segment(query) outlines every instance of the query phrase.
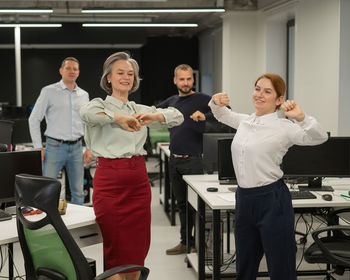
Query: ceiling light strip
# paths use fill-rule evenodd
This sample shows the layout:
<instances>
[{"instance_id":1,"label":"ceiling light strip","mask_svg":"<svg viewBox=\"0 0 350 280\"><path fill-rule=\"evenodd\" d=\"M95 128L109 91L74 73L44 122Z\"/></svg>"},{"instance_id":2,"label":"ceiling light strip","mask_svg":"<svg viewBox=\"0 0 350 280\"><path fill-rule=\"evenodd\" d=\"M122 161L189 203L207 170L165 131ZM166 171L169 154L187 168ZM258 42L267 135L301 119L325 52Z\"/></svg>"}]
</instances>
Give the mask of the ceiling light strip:
<instances>
[{"instance_id":1,"label":"ceiling light strip","mask_svg":"<svg viewBox=\"0 0 350 280\"><path fill-rule=\"evenodd\" d=\"M51 9L0 9L0 13L51 13L54 11Z\"/></svg>"},{"instance_id":2,"label":"ceiling light strip","mask_svg":"<svg viewBox=\"0 0 350 280\"><path fill-rule=\"evenodd\" d=\"M83 23L82 26L85 27L198 27L198 24L194 23Z\"/></svg>"},{"instance_id":3,"label":"ceiling light strip","mask_svg":"<svg viewBox=\"0 0 350 280\"><path fill-rule=\"evenodd\" d=\"M62 27L62 24L0 24L0 28L9 27Z\"/></svg>"},{"instance_id":4,"label":"ceiling light strip","mask_svg":"<svg viewBox=\"0 0 350 280\"><path fill-rule=\"evenodd\" d=\"M206 9L202 8L204 9L82 9L81 13L211 13L218 12L222 13L225 12L225 9L219 8L210 8Z\"/></svg>"}]
</instances>

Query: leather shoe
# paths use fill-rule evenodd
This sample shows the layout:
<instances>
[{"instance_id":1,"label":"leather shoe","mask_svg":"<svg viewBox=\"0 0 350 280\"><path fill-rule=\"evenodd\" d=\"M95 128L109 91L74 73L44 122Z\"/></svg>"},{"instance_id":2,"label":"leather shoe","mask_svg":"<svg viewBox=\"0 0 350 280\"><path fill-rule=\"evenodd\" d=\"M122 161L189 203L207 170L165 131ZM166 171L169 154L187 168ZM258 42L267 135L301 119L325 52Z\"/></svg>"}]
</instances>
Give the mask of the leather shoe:
<instances>
[{"instance_id":1,"label":"leather shoe","mask_svg":"<svg viewBox=\"0 0 350 280\"><path fill-rule=\"evenodd\" d=\"M169 255L175 255L182 254L186 253L186 245L185 245L181 243L179 243L179 244L172 248L166 250L166 254Z\"/></svg>"}]
</instances>

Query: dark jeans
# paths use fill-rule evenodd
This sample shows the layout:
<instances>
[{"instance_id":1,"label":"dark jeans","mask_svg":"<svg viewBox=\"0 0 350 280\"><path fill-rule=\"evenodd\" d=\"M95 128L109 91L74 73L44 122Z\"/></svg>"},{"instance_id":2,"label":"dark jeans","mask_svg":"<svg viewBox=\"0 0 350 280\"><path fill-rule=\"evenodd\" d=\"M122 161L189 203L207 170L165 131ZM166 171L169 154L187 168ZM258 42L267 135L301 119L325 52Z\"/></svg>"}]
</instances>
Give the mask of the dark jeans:
<instances>
[{"instance_id":1,"label":"dark jeans","mask_svg":"<svg viewBox=\"0 0 350 280\"><path fill-rule=\"evenodd\" d=\"M181 243L187 246L186 235L186 213L187 191L187 185L182 178L183 175L203 174L203 165L202 158L200 157L178 158L170 157L169 166L169 173L172 186L173 193L176 199L177 203L177 207L179 211L180 223L180 227ZM190 216L189 224L191 233L193 229L194 212L192 209L192 213L188 216ZM194 239L192 235L189 245L194 247Z\"/></svg>"}]
</instances>

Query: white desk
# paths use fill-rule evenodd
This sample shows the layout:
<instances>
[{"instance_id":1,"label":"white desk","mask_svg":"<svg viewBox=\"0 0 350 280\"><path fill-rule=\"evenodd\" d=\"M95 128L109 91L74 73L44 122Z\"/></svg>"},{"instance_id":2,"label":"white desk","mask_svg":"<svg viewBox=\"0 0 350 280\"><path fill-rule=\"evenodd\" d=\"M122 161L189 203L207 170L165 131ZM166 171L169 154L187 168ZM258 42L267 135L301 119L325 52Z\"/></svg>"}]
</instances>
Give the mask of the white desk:
<instances>
[{"instance_id":1,"label":"white desk","mask_svg":"<svg viewBox=\"0 0 350 280\"><path fill-rule=\"evenodd\" d=\"M99 228L95 220L95 215L92 207L89 207L72 204L68 204L66 214L61 216L63 220L79 247L84 247L103 242L102 241L102 236L100 232ZM0 245L4 245L7 244L11 250L14 242L18 242L18 237L16 223L16 219L14 217L10 220L0 222ZM13 268L9 261L9 274L13 273ZM43 215L42 213L37 216Z\"/></svg>"},{"instance_id":2,"label":"white desk","mask_svg":"<svg viewBox=\"0 0 350 280\"><path fill-rule=\"evenodd\" d=\"M186 175L182 177L188 185L188 203L197 211L198 231L198 249L197 260L193 258L193 254L189 254L188 258L191 263L198 272L198 279L205 279L205 234L204 230L205 224L205 205L209 206L213 213L213 268L212 279L220 280L220 244L221 240L220 219L220 210L230 210L235 208L234 193L228 190L229 185L219 185L217 174L212 175ZM328 184L332 185L335 190L332 194L334 199L331 201L326 201L321 198L321 195L328 192L313 192L317 197L317 199L308 199L292 200L294 208L343 207L350 207L350 199L341 197L340 194L348 195L350 188L350 181L347 179L328 179ZM207 187L214 187L218 188L218 192L208 192ZM230 201L223 198L225 195Z\"/></svg>"},{"instance_id":3,"label":"white desk","mask_svg":"<svg viewBox=\"0 0 350 280\"><path fill-rule=\"evenodd\" d=\"M157 145L157 152L159 152L160 179L159 183L160 201L164 206L164 210L172 226L176 225L175 218L175 212L176 214L175 205L175 200L170 182L169 173L169 160L170 156L169 143L165 142L158 142ZM162 186L163 178L164 176L164 192Z\"/></svg>"}]
</instances>

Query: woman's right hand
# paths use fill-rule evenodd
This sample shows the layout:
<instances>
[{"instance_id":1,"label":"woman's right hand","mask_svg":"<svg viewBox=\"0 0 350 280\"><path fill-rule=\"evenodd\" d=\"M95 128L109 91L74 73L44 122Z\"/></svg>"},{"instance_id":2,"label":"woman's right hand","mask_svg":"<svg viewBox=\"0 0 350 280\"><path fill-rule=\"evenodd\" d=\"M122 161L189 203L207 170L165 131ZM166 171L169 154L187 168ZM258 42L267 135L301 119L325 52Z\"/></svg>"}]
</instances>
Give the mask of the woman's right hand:
<instances>
[{"instance_id":1,"label":"woman's right hand","mask_svg":"<svg viewBox=\"0 0 350 280\"><path fill-rule=\"evenodd\" d=\"M141 125L139 121L135 117L122 115L115 113L114 116L114 122L119 125L120 125L122 129L132 132L141 130Z\"/></svg>"},{"instance_id":2,"label":"woman's right hand","mask_svg":"<svg viewBox=\"0 0 350 280\"><path fill-rule=\"evenodd\" d=\"M214 103L218 106L222 107L224 106L228 106L230 101L229 102L229 98L227 94L225 93L217 93L212 96L212 98Z\"/></svg>"}]
</instances>

